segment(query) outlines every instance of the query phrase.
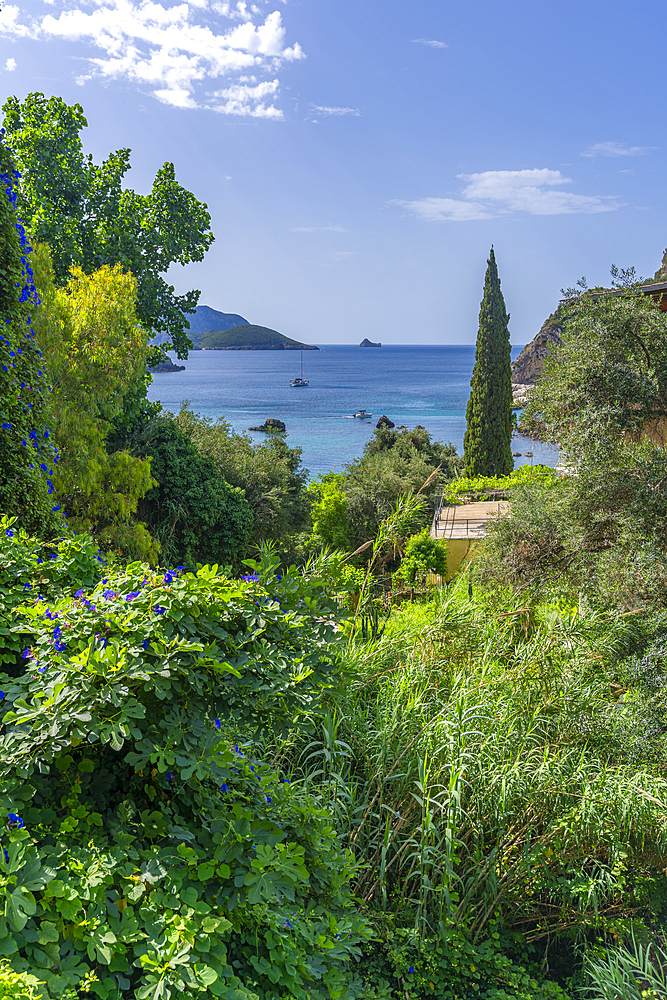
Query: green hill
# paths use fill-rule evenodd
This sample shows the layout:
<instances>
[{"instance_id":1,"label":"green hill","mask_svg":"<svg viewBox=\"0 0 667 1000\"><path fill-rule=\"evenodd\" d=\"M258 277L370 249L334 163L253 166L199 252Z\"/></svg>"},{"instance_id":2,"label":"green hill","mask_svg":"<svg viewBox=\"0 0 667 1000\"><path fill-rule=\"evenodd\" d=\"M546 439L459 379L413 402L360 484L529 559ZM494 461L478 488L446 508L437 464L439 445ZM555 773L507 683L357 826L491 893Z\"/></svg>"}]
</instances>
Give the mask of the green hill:
<instances>
[{"instance_id":1,"label":"green hill","mask_svg":"<svg viewBox=\"0 0 667 1000\"><path fill-rule=\"evenodd\" d=\"M300 343L284 336L276 331L262 326L245 324L236 326L226 330L206 331L200 335L199 339L202 349L207 350L318 350L317 347Z\"/></svg>"}]
</instances>

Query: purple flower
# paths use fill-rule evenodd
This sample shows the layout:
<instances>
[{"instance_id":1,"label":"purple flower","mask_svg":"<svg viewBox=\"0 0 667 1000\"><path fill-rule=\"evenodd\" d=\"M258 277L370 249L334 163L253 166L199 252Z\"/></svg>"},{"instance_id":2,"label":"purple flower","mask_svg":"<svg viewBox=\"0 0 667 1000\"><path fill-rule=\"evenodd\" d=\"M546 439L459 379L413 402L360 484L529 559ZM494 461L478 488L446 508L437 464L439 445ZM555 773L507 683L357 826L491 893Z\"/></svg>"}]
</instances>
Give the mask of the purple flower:
<instances>
[{"instance_id":1,"label":"purple flower","mask_svg":"<svg viewBox=\"0 0 667 1000\"><path fill-rule=\"evenodd\" d=\"M8 815L9 826L14 827L20 829L24 827L24 822L22 818L16 814L10 812Z\"/></svg>"},{"instance_id":2,"label":"purple flower","mask_svg":"<svg viewBox=\"0 0 667 1000\"><path fill-rule=\"evenodd\" d=\"M23 651L21 655L23 659L31 659L32 657L30 646Z\"/></svg>"},{"instance_id":3,"label":"purple flower","mask_svg":"<svg viewBox=\"0 0 667 1000\"><path fill-rule=\"evenodd\" d=\"M247 582L256 582L260 579L258 574L248 574L250 575L245 575L240 578L244 580Z\"/></svg>"},{"instance_id":4,"label":"purple flower","mask_svg":"<svg viewBox=\"0 0 667 1000\"><path fill-rule=\"evenodd\" d=\"M80 588L74 595L76 599L78 599L82 598L84 593L84 588Z\"/></svg>"},{"instance_id":5,"label":"purple flower","mask_svg":"<svg viewBox=\"0 0 667 1000\"><path fill-rule=\"evenodd\" d=\"M103 593L103 597L108 600L113 600L116 596L116 592L112 590L105 590Z\"/></svg>"},{"instance_id":6,"label":"purple flower","mask_svg":"<svg viewBox=\"0 0 667 1000\"><path fill-rule=\"evenodd\" d=\"M221 726L220 719L216 718L215 720L214 718L214 725L216 729L220 730L221 728Z\"/></svg>"},{"instance_id":7,"label":"purple flower","mask_svg":"<svg viewBox=\"0 0 667 1000\"><path fill-rule=\"evenodd\" d=\"M166 612L166 608L165 608L158 605L156 606L155 606L154 610L156 614L163 614Z\"/></svg>"},{"instance_id":8,"label":"purple flower","mask_svg":"<svg viewBox=\"0 0 667 1000\"><path fill-rule=\"evenodd\" d=\"M125 601L128 602L132 600L137 596L138 596L138 592L131 592L125 597Z\"/></svg>"},{"instance_id":9,"label":"purple flower","mask_svg":"<svg viewBox=\"0 0 667 1000\"><path fill-rule=\"evenodd\" d=\"M6 536L10 538L14 536L14 532L10 529L6 529L5 532Z\"/></svg>"},{"instance_id":10,"label":"purple flower","mask_svg":"<svg viewBox=\"0 0 667 1000\"><path fill-rule=\"evenodd\" d=\"M43 674L47 670L47 666L43 666L38 668L38 672L39 674ZM62 645L62 649L58 651L60 651L64 650L65 646L64 644L60 644Z\"/></svg>"}]
</instances>

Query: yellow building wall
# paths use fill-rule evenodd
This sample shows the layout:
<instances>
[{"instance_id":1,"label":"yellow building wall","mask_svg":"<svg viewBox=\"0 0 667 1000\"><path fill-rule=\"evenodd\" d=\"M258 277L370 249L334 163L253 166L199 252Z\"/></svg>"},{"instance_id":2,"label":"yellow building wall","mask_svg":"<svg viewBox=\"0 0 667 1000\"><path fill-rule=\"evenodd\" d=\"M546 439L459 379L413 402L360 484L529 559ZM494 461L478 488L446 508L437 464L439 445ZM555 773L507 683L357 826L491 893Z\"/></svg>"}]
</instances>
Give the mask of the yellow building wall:
<instances>
[{"instance_id":1,"label":"yellow building wall","mask_svg":"<svg viewBox=\"0 0 667 1000\"><path fill-rule=\"evenodd\" d=\"M467 563L473 555L477 544L477 540L465 539L447 539L447 581L451 580Z\"/></svg>"}]
</instances>

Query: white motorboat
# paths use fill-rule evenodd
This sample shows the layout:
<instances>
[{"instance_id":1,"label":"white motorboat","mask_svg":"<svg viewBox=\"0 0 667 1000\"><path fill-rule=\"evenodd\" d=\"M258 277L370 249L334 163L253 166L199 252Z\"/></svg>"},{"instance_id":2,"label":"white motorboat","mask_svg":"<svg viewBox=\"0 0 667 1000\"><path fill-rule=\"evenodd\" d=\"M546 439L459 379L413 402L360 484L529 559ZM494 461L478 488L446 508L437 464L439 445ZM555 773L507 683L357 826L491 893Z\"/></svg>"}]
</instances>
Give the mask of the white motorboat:
<instances>
[{"instance_id":1,"label":"white motorboat","mask_svg":"<svg viewBox=\"0 0 667 1000\"><path fill-rule=\"evenodd\" d=\"M356 418L368 418L372 416L372 413L364 409L360 409L352 415Z\"/></svg>"}]
</instances>

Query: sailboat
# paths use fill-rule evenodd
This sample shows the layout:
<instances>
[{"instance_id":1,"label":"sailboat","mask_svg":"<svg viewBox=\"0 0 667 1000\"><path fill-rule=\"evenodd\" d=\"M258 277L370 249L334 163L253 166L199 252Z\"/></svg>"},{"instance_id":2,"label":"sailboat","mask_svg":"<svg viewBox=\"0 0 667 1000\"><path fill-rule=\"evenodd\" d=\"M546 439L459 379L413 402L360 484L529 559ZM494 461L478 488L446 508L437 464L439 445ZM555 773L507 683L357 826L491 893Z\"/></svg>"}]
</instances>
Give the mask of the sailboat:
<instances>
[{"instance_id":1,"label":"sailboat","mask_svg":"<svg viewBox=\"0 0 667 1000\"><path fill-rule=\"evenodd\" d=\"M293 387L305 387L309 385L309 380L304 378L303 352L301 350L300 376L290 380L290 385Z\"/></svg>"}]
</instances>

